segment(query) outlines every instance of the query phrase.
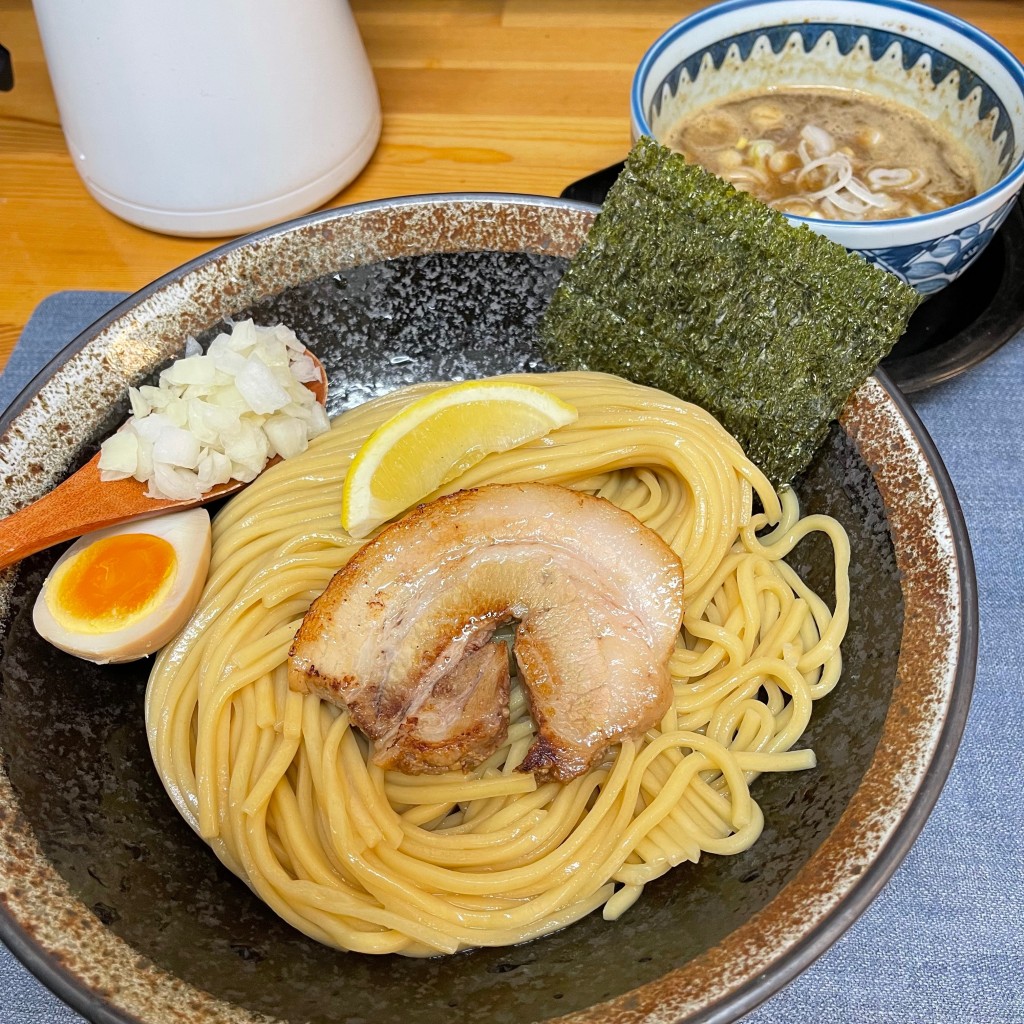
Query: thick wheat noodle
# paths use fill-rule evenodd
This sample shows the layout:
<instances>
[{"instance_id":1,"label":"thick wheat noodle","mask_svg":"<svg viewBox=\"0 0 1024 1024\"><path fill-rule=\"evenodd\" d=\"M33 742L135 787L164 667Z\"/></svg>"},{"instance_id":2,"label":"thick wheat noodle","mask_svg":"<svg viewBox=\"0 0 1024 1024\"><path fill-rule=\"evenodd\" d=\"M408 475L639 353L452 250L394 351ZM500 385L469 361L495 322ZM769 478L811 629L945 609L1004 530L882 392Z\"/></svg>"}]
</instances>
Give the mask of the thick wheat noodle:
<instances>
[{"instance_id":1,"label":"thick wheat noodle","mask_svg":"<svg viewBox=\"0 0 1024 1024\"><path fill-rule=\"evenodd\" d=\"M368 762L369 742L350 725L345 711L287 688L287 651L306 608L359 548L338 526L342 483L354 453L377 425L436 384L408 388L346 413L303 454L268 471L216 516L210 581L192 621L157 658L147 691L147 724L155 764L176 807L219 857L284 919L318 941L361 952L430 955L472 946L513 944L558 929L601 907L614 919L641 896L644 884L701 853L736 854L757 841L763 819L749 786L759 773L813 768L813 753L796 749L816 699L831 691L841 672L840 649L849 611L848 542L841 525L824 515L801 518L794 493L775 491L712 416L667 395L599 374L567 373L511 378L543 386L579 409L579 420L545 439L485 459L446 486L445 491L497 482L543 480L599 494L633 513L673 546L684 565L687 611L670 665L677 698L656 730L613 748L600 766L567 784L543 783L514 770L534 738L523 692L513 687L510 731L504 747L473 773L412 777L384 771ZM835 608L830 610L783 560L811 532L825 533L834 550Z\"/></svg>"}]
</instances>

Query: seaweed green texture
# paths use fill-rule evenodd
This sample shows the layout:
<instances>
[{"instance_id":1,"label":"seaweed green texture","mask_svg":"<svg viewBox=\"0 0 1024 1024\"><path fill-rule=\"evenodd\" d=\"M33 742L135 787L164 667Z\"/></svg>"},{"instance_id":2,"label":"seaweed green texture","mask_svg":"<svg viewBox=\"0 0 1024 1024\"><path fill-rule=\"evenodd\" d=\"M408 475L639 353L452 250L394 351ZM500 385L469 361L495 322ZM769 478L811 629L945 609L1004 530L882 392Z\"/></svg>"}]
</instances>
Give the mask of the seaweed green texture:
<instances>
[{"instance_id":1,"label":"seaweed green texture","mask_svg":"<svg viewBox=\"0 0 1024 1024\"><path fill-rule=\"evenodd\" d=\"M918 294L896 277L804 227L795 227L775 211L648 138L638 140L579 253L572 260L542 320L539 339L546 359L553 366L609 372L668 391L713 413L740 442L748 455L777 486L792 480L805 469L846 400L897 342L919 300Z\"/></svg>"}]
</instances>

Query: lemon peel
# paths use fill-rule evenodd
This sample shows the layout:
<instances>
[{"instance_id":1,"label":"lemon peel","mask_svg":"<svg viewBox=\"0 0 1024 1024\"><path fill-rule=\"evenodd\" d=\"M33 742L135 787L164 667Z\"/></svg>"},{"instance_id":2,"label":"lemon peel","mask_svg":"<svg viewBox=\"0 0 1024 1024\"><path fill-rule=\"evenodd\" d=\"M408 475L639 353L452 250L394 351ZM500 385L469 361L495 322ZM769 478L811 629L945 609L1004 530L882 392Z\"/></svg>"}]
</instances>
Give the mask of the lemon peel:
<instances>
[{"instance_id":1,"label":"lemon peel","mask_svg":"<svg viewBox=\"0 0 1024 1024\"><path fill-rule=\"evenodd\" d=\"M539 387L518 383L485 380L464 382L442 388L414 402L378 427L357 452L345 480L342 497L342 525L351 536L361 539L491 453L508 451L577 420L576 408Z\"/></svg>"}]
</instances>

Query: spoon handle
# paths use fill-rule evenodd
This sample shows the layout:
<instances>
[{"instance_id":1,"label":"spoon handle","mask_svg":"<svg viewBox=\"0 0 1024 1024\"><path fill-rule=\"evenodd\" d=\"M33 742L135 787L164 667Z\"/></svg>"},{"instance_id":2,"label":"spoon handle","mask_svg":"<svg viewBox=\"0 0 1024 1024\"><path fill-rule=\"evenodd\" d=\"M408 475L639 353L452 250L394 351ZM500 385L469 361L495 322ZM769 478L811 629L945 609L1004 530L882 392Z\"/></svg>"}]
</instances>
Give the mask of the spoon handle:
<instances>
[{"instance_id":1,"label":"spoon handle","mask_svg":"<svg viewBox=\"0 0 1024 1024\"><path fill-rule=\"evenodd\" d=\"M43 497L0 521L0 569L36 552L82 534L163 511L170 507L183 508L191 507L213 499L218 493L212 492L197 500L153 499L145 496L146 485L131 478L104 482L99 479L98 454L80 469Z\"/></svg>"}]
</instances>

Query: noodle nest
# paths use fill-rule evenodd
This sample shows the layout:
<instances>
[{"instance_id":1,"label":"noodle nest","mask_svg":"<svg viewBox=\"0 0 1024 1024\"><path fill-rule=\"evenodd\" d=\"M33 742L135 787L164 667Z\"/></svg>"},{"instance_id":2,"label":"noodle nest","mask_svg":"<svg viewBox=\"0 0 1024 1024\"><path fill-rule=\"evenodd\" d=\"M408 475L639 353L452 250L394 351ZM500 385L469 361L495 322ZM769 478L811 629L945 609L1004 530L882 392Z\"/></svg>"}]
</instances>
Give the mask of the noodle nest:
<instances>
[{"instance_id":1,"label":"noodle nest","mask_svg":"<svg viewBox=\"0 0 1024 1024\"><path fill-rule=\"evenodd\" d=\"M338 707L287 687L287 650L309 604L365 542L353 541L338 525L345 470L368 435L386 419L439 384L409 387L345 413L302 454L273 467L227 505L215 519L213 557L207 586L192 620L156 660L146 695L147 730L157 770L180 813L232 871L285 920L318 941L341 949L422 956L517 943L561 928L598 908L614 920L640 896L644 885L682 862L743 851L758 839L764 820L749 787L758 774L812 768L813 752L796 748L817 700L838 682L849 604L849 544L842 526L826 515L801 517L794 492L778 493L716 420L697 407L615 377L586 372L505 377L542 386L579 409L578 422L534 443L487 457L434 495L495 482L545 481L603 496L636 516L678 552L684 568L686 612L670 667L676 698L657 729L611 749L598 767L566 784L542 784L515 770L535 737L523 692L513 685L509 734L504 746L474 772L412 777L382 770L368 761L369 744ZM835 609L810 590L784 559L812 531L826 534L834 551Z\"/></svg>"}]
</instances>

